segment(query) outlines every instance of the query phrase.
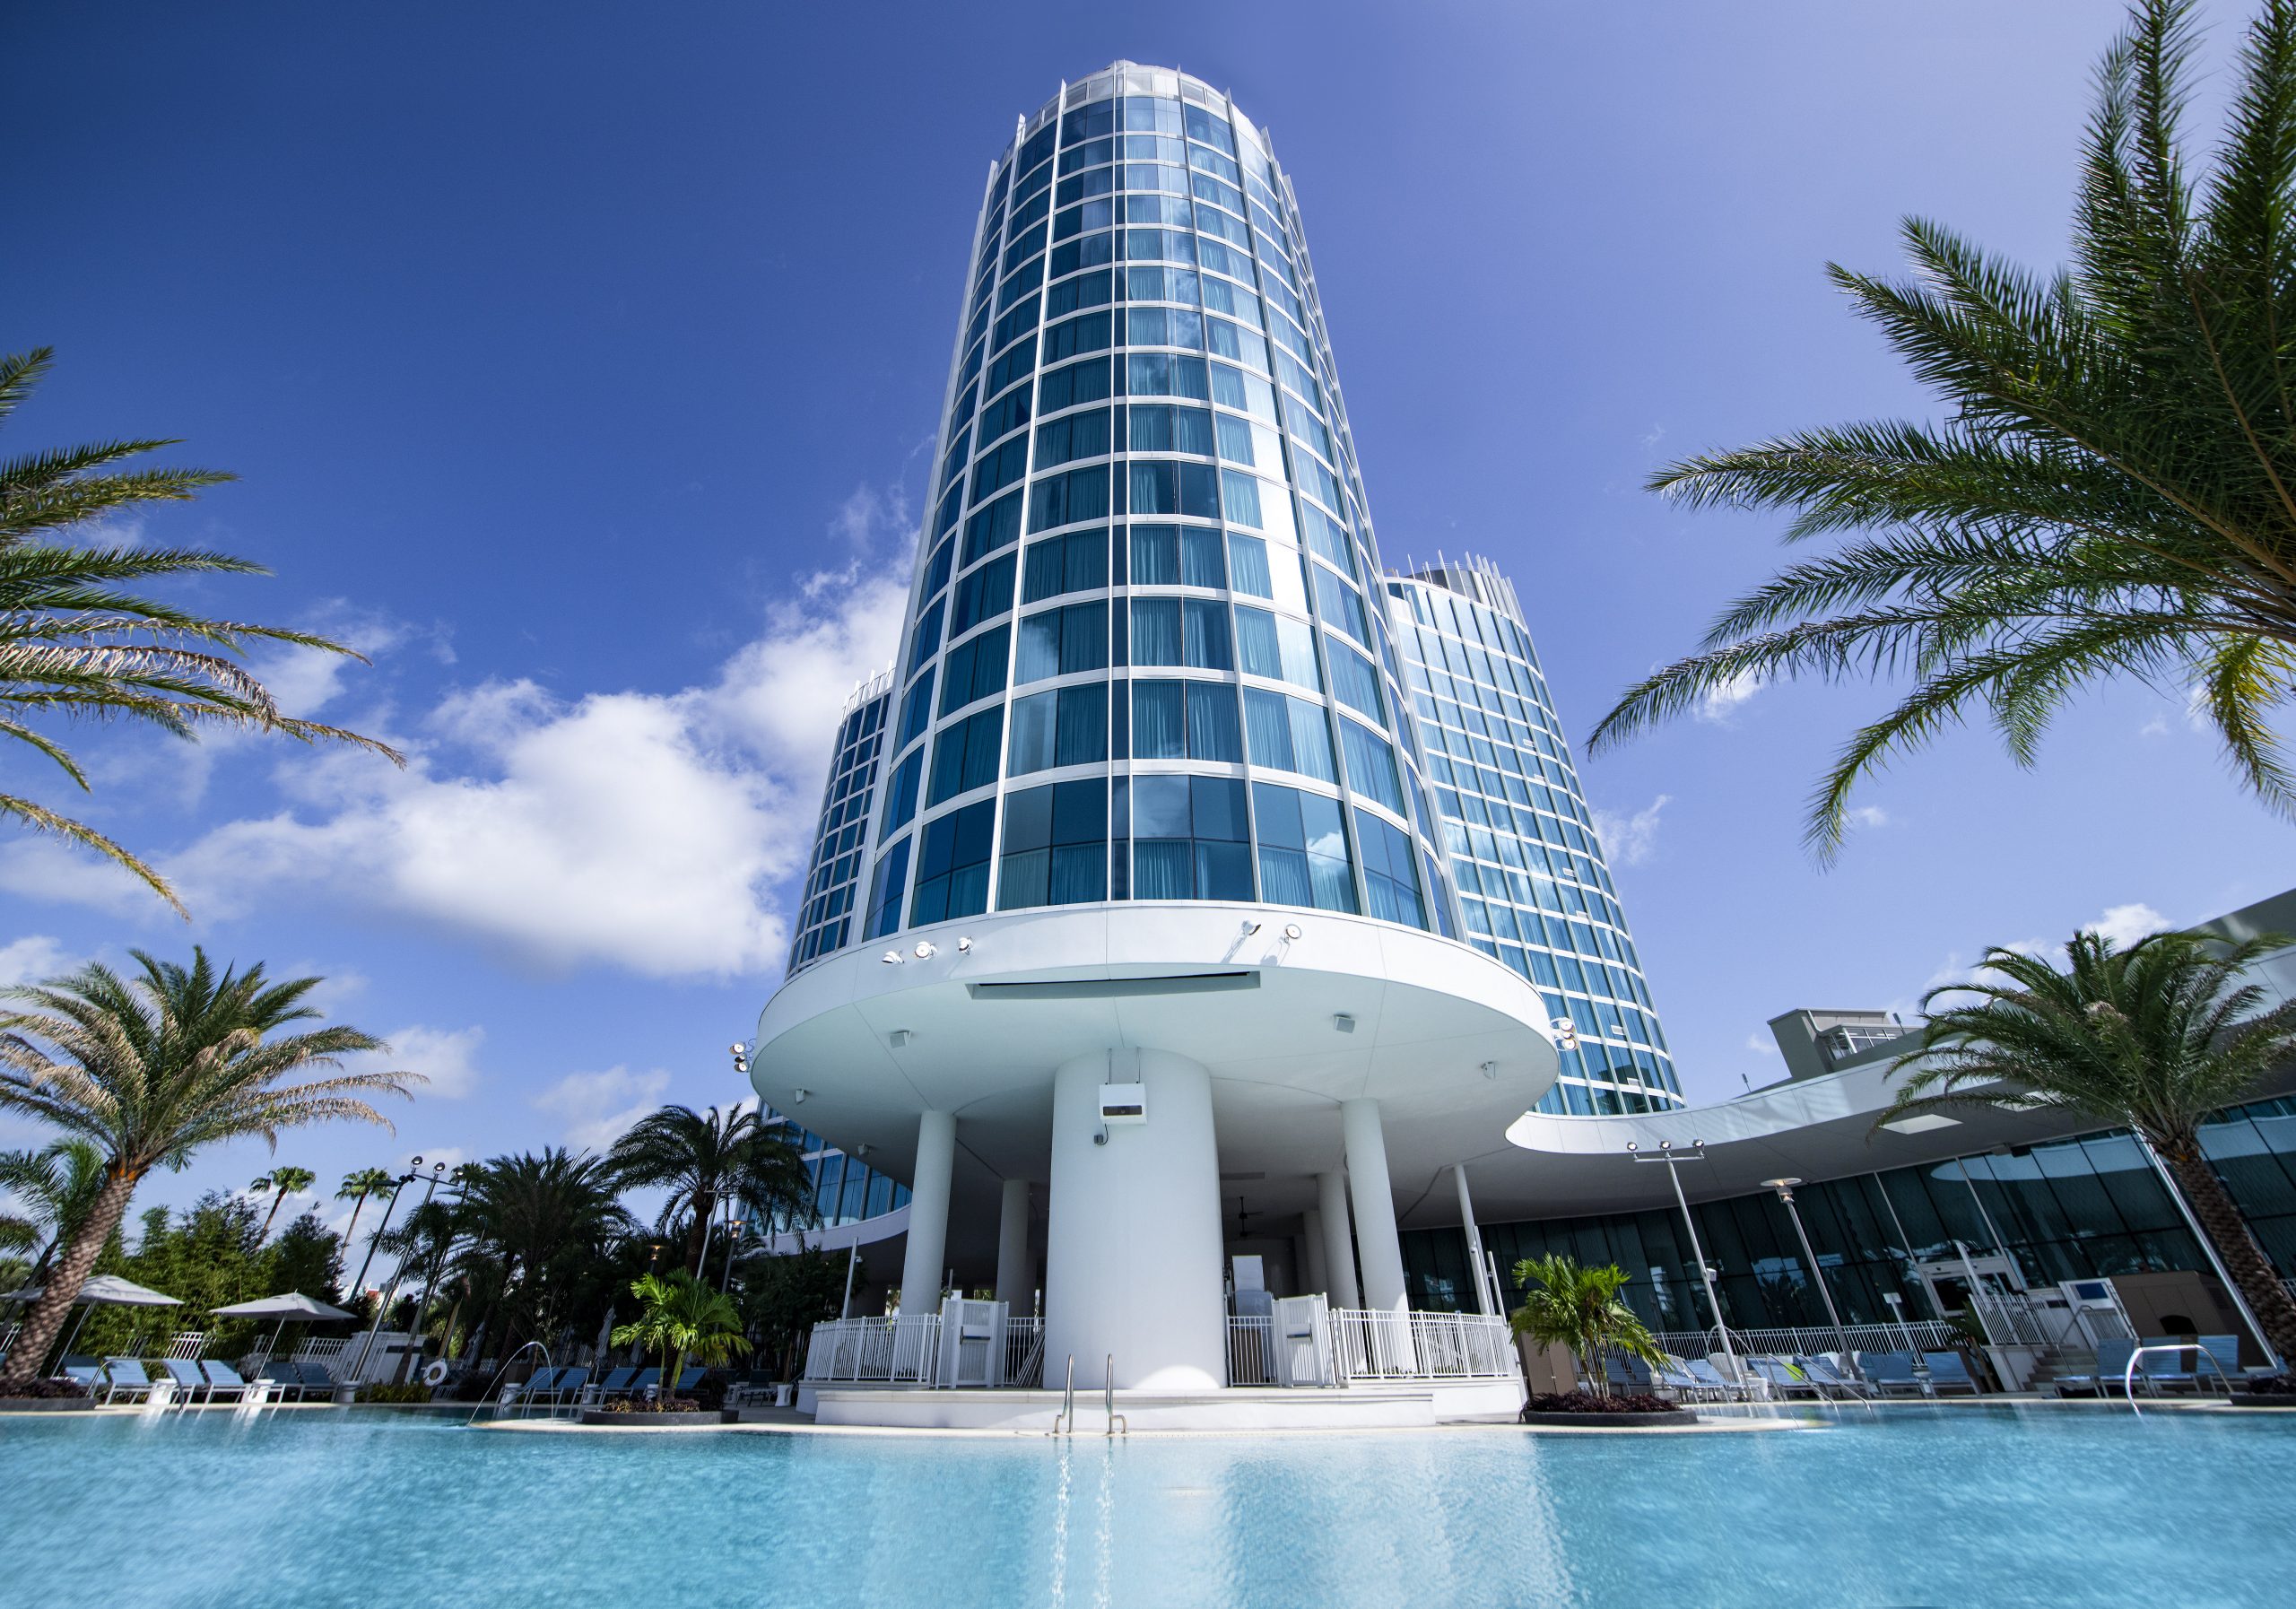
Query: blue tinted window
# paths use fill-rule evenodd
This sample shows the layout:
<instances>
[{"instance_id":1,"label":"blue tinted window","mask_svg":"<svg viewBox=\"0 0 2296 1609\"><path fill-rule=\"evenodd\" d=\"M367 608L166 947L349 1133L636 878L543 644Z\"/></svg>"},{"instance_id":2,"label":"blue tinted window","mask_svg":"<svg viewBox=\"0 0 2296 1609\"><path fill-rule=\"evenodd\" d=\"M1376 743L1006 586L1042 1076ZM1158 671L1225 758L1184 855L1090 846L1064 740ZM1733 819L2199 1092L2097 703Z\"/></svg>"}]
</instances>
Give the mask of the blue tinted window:
<instances>
[{"instance_id":1,"label":"blue tinted window","mask_svg":"<svg viewBox=\"0 0 2296 1609\"><path fill-rule=\"evenodd\" d=\"M880 857L872 881L865 937L874 938L897 930L900 925L901 903L906 883L911 841L905 837Z\"/></svg>"},{"instance_id":2,"label":"blue tinted window","mask_svg":"<svg viewBox=\"0 0 2296 1609\"><path fill-rule=\"evenodd\" d=\"M1253 802L1259 842L1259 865L1263 897L1272 902L1354 913L1356 899L1339 804L1332 799L1274 784L1257 783L1253 786Z\"/></svg>"}]
</instances>

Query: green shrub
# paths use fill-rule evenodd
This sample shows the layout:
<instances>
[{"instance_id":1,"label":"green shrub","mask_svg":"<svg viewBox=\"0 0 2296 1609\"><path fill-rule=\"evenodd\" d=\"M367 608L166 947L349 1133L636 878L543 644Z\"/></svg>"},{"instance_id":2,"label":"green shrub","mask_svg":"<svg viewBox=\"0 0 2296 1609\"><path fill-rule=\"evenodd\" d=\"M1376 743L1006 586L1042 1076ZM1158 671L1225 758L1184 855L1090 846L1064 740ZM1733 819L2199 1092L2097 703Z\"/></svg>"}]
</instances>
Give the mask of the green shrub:
<instances>
[{"instance_id":1,"label":"green shrub","mask_svg":"<svg viewBox=\"0 0 2296 1609\"><path fill-rule=\"evenodd\" d=\"M431 1401L432 1394L430 1387L418 1383L395 1384L367 1384L359 1388L356 1400L362 1404L423 1404Z\"/></svg>"}]
</instances>

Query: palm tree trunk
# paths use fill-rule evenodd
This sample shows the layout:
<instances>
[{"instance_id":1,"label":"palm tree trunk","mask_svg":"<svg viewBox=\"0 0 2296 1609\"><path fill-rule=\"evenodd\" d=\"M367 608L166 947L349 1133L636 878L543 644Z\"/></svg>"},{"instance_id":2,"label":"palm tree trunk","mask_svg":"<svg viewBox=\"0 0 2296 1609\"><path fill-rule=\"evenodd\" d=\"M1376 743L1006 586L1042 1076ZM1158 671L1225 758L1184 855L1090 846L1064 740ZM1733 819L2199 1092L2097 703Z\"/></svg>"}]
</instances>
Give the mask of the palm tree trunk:
<instances>
[{"instance_id":1,"label":"palm tree trunk","mask_svg":"<svg viewBox=\"0 0 2296 1609\"><path fill-rule=\"evenodd\" d=\"M2195 1141L2160 1148L2193 1213L2273 1347L2286 1360L2296 1361L2296 1302L2263 1252L2240 1212Z\"/></svg>"},{"instance_id":2,"label":"palm tree trunk","mask_svg":"<svg viewBox=\"0 0 2296 1609\"><path fill-rule=\"evenodd\" d=\"M106 1180L84 1220L75 1227L39 1298L34 1302L0 1372L0 1387L30 1382L38 1376L74 1302L109 1238L122 1220L139 1178L115 1163L108 1168Z\"/></svg>"},{"instance_id":3,"label":"palm tree trunk","mask_svg":"<svg viewBox=\"0 0 2296 1609\"><path fill-rule=\"evenodd\" d=\"M694 1194L691 1218L686 1240L685 1268L690 1274L699 1277L710 1215L715 1210L715 1193L705 1189L698 1189Z\"/></svg>"},{"instance_id":4,"label":"palm tree trunk","mask_svg":"<svg viewBox=\"0 0 2296 1609\"><path fill-rule=\"evenodd\" d=\"M283 1197L283 1192L274 1189L272 1193L271 1205L258 1236L259 1247L266 1239L274 1220Z\"/></svg>"},{"instance_id":5,"label":"palm tree trunk","mask_svg":"<svg viewBox=\"0 0 2296 1609\"><path fill-rule=\"evenodd\" d=\"M345 1231L343 1241L344 1248L347 1251L355 1245L356 1226L367 1196L363 1192L355 1198L353 1213Z\"/></svg>"}]
</instances>

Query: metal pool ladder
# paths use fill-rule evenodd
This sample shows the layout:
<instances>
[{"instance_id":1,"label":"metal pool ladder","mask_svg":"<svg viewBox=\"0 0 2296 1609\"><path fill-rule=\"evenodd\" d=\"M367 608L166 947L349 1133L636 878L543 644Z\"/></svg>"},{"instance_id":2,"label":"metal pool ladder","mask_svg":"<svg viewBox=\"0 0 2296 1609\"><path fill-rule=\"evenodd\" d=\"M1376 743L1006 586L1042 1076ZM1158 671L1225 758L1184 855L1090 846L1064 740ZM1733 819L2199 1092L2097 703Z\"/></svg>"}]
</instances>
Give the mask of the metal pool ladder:
<instances>
[{"instance_id":1,"label":"metal pool ladder","mask_svg":"<svg viewBox=\"0 0 2296 1609\"><path fill-rule=\"evenodd\" d=\"M1073 1437L1074 1419L1074 1353L1067 1355L1064 1392L1065 1399L1063 1413L1057 1415L1054 1426L1048 1435L1052 1436L1061 1435L1064 1426Z\"/></svg>"},{"instance_id":2,"label":"metal pool ladder","mask_svg":"<svg viewBox=\"0 0 2296 1609\"><path fill-rule=\"evenodd\" d=\"M1113 1353L1107 1355L1104 1396L1104 1405L1107 1420L1106 1436L1113 1439L1118 1433L1118 1426L1120 1422L1124 1427L1123 1434L1128 1440L1128 1419L1115 1411L1113 1395Z\"/></svg>"},{"instance_id":3,"label":"metal pool ladder","mask_svg":"<svg viewBox=\"0 0 2296 1609\"><path fill-rule=\"evenodd\" d=\"M2205 1362L2216 1371L2224 1385L2229 1396L2235 1387L2221 1364L2208 1350L2191 1342L2137 1346L2129 1355L2124 1370L2124 1390L2133 1413L2141 1417L2142 1411L2135 1398L2134 1382L2140 1360L2147 1353L2157 1352L2179 1353L2188 1352L2195 1353L2194 1373L2196 1390L2199 1363Z\"/></svg>"}]
</instances>

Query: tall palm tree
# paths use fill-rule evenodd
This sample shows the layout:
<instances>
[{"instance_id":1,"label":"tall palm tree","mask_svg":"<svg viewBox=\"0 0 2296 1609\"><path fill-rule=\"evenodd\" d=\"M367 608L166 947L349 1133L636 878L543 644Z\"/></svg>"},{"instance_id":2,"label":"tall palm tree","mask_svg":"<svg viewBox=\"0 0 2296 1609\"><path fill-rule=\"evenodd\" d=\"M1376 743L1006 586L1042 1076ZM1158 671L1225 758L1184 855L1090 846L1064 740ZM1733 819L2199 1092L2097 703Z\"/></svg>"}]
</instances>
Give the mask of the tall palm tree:
<instances>
[{"instance_id":1,"label":"tall palm tree","mask_svg":"<svg viewBox=\"0 0 2296 1609\"><path fill-rule=\"evenodd\" d=\"M2243 969L2291 940L2266 935L2233 945L2200 934L2170 930L2150 935L2124 950L2096 932L2076 933L2066 946L2063 970L2044 958L2001 948L1987 950L1977 981L1931 990L1922 1005L1965 993L1976 998L1929 1015L1918 1048L1893 1064L1910 1074L1876 1126L1916 1114L1966 1106L2022 1111L2045 1106L2130 1127L2161 1159L2223 1265L2276 1350L2296 1358L2296 1306L2200 1145L2197 1130L2208 1115L2248 1095L2267 1074L2296 1054L2296 1001L2265 1009L2262 986L2239 982Z\"/></svg>"},{"instance_id":2,"label":"tall palm tree","mask_svg":"<svg viewBox=\"0 0 2296 1609\"><path fill-rule=\"evenodd\" d=\"M812 1218L812 1185L799 1151L782 1126L764 1126L755 1109L711 1109L705 1116L683 1106L666 1106L641 1119L615 1143L605 1159L622 1187L666 1187L669 1194L657 1222L657 1231L666 1234L682 1221L684 1229L686 1272L698 1275L709 1222L718 1205L729 1197L766 1216Z\"/></svg>"},{"instance_id":3,"label":"tall palm tree","mask_svg":"<svg viewBox=\"0 0 2296 1609\"><path fill-rule=\"evenodd\" d=\"M196 946L189 968L133 951L141 975L126 979L97 962L61 978L0 992L23 1008L0 1012L0 1108L28 1112L104 1149L104 1182L90 1209L70 1235L0 1374L0 1384L28 1380L42 1361L100 1251L120 1222L139 1181L155 1166L180 1167L203 1145L256 1134L274 1145L280 1130L342 1118L390 1126L364 1097L386 1093L407 1098L422 1075L405 1072L342 1073L341 1057L388 1048L372 1036L346 1025L281 1032L321 1013L303 1003L319 978L272 982L262 966L221 970ZM316 1068L328 1075L284 1083Z\"/></svg>"},{"instance_id":4,"label":"tall palm tree","mask_svg":"<svg viewBox=\"0 0 2296 1609\"><path fill-rule=\"evenodd\" d=\"M530 1335L549 1336L583 1291L613 1244L633 1223L616 1198L614 1175L601 1158L551 1147L544 1152L492 1158L462 1199L474 1244L468 1257L472 1263L490 1263L498 1277L497 1302L507 1310L506 1341L523 1325ZM491 1308L481 1329L491 1327L494 1314Z\"/></svg>"},{"instance_id":5,"label":"tall palm tree","mask_svg":"<svg viewBox=\"0 0 2296 1609\"><path fill-rule=\"evenodd\" d=\"M144 547L93 530L87 540L58 540L92 521L159 502L183 501L234 476L209 470L154 468L116 474L110 465L176 442L156 439L104 441L0 461L0 733L45 755L83 791L90 780L65 747L30 723L38 717L128 718L188 738L204 724L252 727L309 742L342 740L400 760L387 746L352 732L288 716L240 660L249 645L276 643L358 657L344 646L310 633L206 617L122 589L135 583L185 575L269 573L253 561L204 549ZM92 829L29 798L0 792L0 815L95 849L129 871L180 913L188 914L164 878L132 852ZM51 348L0 358L0 425L26 399L53 363Z\"/></svg>"},{"instance_id":6,"label":"tall palm tree","mask_svg":"<svg viewBox=\"0 0 2296 1609\"><path fill-rule=\"evenodd\" d=\"M0 1221L13 1227L0 1231L12 1249L40 1251L31 1276L36 1283L57 1248L87 1213L103 1187L105 1154L92 1142L77 1136L65 1136L38 1150L0 1152L0 1187L24 1209Z\"/></svg>"},{"instance_id":7,"label":"tall palm tree","mask_svg":"<svg viewBox=\"0 0 2296 1609\"><path fill-rule=\"evenodd\" d=\"M387 1169L370 1167L345 1174L335 1199L352 1199L354 1204L352 1213L345 1232L344 1242L346 1251L354 1244L355 1231L365 1200L373 1195L391 1188L395 1178Z\"/></svg>"},{"instance_id":8,"label":"tall palm tree","mask_svg":"<svg viewBox=\"0 0 2296 1609\"><path fill-rule=\"evenodd\" d=\"M1827 682L1909 674L1914 684L1894 709L1854 735L1813 795L1806 835L1822 858L1839 848L1854 786L1892 757L1981 712L2021 763L2030 763L2049 719L2085 684L2122 677L2190 693L2248 788L2283 814L2296 807L2296 784L2274 727L2296 680L2296 370L2284 343L2296 324L2296 0L2269 0L2249 28L2225 136L2212 167L2195 162L2180 132L2193 37L2190 0L2144 0L2102 65L2074 209L2073 267L2042 278L1919 218L1902 226L1916 279L1897 283L1830 265L1831 280L1944 404L1944 423L1884 422L1812 430L1671 465L1650 483L1685 503L1792 512L1786 539L1863 531L1834 553L1795 565L1725 609L1698 650L1634 685L1595 728L1592 749L1765 681L1806 676Z\"/></svg>"},{"instance_id":9,"label":"tall palm tree","mask_svg":"<svg viewBox=\"0 0 2296 1609\"><path fill-rule=\"evenodd\" d=\"M309 1170L291 1166L280 1166L254 1180L250 1188L271 1196L270 1206L257 1237L258 1243L267 1239L269 1230L280 1206L287 1196L308 1189L316 1180L317 1175Z\"/></svg>"}]
</instances>

